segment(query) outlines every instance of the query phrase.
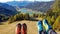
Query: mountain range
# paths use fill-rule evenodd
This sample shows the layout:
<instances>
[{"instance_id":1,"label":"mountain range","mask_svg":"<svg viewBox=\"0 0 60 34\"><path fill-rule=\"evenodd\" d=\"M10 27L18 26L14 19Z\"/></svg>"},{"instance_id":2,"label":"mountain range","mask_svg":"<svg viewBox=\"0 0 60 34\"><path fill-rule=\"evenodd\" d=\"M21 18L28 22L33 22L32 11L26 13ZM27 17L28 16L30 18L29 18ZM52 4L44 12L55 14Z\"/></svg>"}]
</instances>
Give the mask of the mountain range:
<instances>
[{"instance_id":1,"label":"mountain range","mask_svg":"<svg viewBox=\"0 0 60 34\"><path fill-rule=\"evenodd\" d=\"M17 11L14 7L4 3L0 3L0 14L3 14L7 16L11 16L17 14Z\"/></svg>"},{"instance_id":2,"label":"mountain range","mask_svg":"<svg viewBox=\"0 0 60 34\"><path fill-rule=\"evenodd\" d=\"M32 2L22 1L13 1L11 2L7 2L5 3L13 6L25 6L30 3Z\"/></svg>"},{"instance_id":3,"label":"mountain range","mask_svg":"<svg viewBox=\"0 0 60 34\"><path fill-rule=\"evenodd\" d=\"M45 12L51 8L53 3L55 2L52 1L50 2L36 2L29 4L24 8L26 8L39 11L44 12Z\"/></svg>"},{"instance_id":4,"label":"mountain range","mask_svg":"<svg viewBox=\"0 0 60 34\"><path fill-rule=\"evenodd\" d=\"M54 2L55 1L45 2L36 2L38 1L33 2L21 1L22 2L16 1L12 1L12 2L0 3L0 22L4 20L1 19L5 18L4 19L7 17L7 19L11 16L13 16L17 14L18 12L16 8L19 7L20 8L25 8L35 10L38 12L38 11L45 12L51 8L51 6ZM16 7L16 6L17 6L18 7Z\"/></svg>"},{"instance_id":5,"label":"mountain range","mask_svg":"<svg viewBox=\"0 0 60 34\"><path fill-rule=\"evenodd\" d=\"M20 1L11 1L13 2L8 2L6 3L12 6L17 6L21 8L26 8L39 11L44 12L45 12L51 8L51 6L54 2L55 1L45 2L37 2L39 1L32 2L22 1L18 2Z\"/></svg>"},{"instance_id":6,"label":"mountain range","mask_svg":"<svg viewBox=\"0 0 60 34\"><path fill-rule=\"evenodd\" d=\"M39 2L35 1L37 2L33 2L21 1L22 2L16 1L11 1L13 2L1 3L0 4L0 14L10 15L10 16L18 13L15 7L16 6L20 8L26 8L39 11L44 12L46 12L49 8L50 10L51 6L54 2L55 1L45 2Z\"/></svg>"}]
</instances>

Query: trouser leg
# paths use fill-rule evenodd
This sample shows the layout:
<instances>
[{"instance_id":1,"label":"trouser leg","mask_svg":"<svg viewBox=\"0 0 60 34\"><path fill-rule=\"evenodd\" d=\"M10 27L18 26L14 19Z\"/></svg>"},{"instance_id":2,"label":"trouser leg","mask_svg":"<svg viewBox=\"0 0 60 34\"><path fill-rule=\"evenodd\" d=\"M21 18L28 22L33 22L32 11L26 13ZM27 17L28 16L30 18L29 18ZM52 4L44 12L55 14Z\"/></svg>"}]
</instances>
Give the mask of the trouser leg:
<instances>
[{"instance_id":1,"label":"trouser leg","mask_svg":"<svg viewBox=\"0 0 60 34\"><path fill-rule=\"evenodd\" d=\"M50 29L48 32L48 34L57 34L54 30Z\"/></svg>"},{"instance_id":2,"label":"trouser leg","mask_svg":"<svg viewBox=\"0 0 60 34\"><path fill-rule=\"evenodd\" d=\"M47 33L43 31L39 31L39 33L37 34L45 34Z\"/></svg>"}]
</instances>

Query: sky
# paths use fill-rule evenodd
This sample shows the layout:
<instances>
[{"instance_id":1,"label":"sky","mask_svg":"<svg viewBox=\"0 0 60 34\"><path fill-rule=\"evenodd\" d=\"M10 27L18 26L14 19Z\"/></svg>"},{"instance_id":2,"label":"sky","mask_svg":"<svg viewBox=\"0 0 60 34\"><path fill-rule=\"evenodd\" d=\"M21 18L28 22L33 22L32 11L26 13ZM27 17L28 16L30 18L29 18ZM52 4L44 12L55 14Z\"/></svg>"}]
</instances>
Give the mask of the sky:
<instances>
[{"instance_id":1,"label":"sky","mask_svg":"<svg viewBox=\"0 0 60 34\"><path fill-rule=\"evenodd\" d=\"M53 1L51 0L0 0L0 2L4 2L3 3L5 2L14 1L41 1L39 2L44 1Z\"/></svg>"}]
</instances>

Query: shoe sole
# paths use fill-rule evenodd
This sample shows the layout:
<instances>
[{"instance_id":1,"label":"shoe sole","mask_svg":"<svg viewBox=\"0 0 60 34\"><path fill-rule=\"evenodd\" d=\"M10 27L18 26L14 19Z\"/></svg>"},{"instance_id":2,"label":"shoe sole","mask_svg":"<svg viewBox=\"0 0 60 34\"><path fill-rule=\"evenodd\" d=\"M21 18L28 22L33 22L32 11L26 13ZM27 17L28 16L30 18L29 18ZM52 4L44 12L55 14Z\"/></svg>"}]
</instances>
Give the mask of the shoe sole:
<instances>
[{"instance_id":1,"label":"shoe sole","mask_svg":"<svg viewBox=\"0 0 60 34\"><path fill-rule=\"evenodd\" d=\"M21 34L21 24L19 24L21 23L17 24L16 29L16 34Z\"/></svg>"},{"instance_id":2,"label":"shoe sole","mask_svg":"<svg viewBox=\"0 0 60 34\"><path fill-rule=\"evenodd\" d=\"M22 34L27 34L27 26L24 22L22 25L22 29L20 30L22 30Z\"/></svg>"}]
</instances>

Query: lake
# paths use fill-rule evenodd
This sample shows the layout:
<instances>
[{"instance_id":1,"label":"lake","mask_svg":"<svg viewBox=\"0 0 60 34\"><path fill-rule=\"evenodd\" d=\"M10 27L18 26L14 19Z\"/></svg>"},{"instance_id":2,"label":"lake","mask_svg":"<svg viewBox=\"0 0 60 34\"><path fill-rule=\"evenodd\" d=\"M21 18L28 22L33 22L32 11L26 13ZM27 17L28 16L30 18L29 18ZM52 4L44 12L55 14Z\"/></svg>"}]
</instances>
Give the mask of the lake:
<instances>
[{"instance_id":1,"label":"lake","mask_svg":"<svg viewBox=\"0 0 60 34\"><path fill-rule=\"evenodd\" d=\"M26 13L32 14L34 13L26 10L28 9L22 9L21 12Z\"/></svg>"}]
</instances>

